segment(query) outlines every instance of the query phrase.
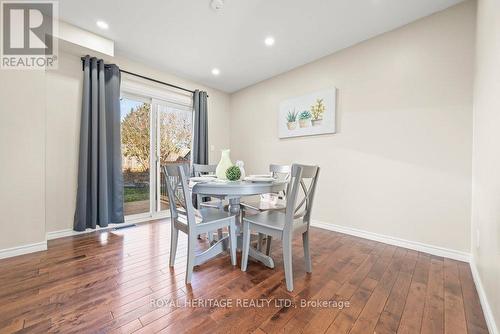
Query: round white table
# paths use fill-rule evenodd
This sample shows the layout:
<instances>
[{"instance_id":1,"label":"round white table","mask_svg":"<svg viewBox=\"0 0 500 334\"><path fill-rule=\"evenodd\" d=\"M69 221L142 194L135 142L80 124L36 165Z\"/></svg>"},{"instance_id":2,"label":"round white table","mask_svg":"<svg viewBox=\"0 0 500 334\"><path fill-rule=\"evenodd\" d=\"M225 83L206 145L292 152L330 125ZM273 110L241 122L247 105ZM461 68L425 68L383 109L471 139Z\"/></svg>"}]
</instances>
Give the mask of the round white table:
<instances>
[{"instance_id":1,"label":"round white table","mask_svg":"<svg viewBox=\"0 0 500 334\"><path fill-rule=\"evenodd\" d=\"M192 191L195 194L215 197L228 199L229 203L229 210L231 214L235 215L238 227L238 248L240 249L242 242L242 236L240 223L240 214L241 210L240 203L241 197L257 195L268 193L276 193L285 189L288 183L284 181L262 182L232 181L234 182L215 180L214 181L197 183L193 186ZM270 268L274 268L274 262L271 257L251 247L250 246L249 256L262 263Z\"/></svg>"}]
</instances>

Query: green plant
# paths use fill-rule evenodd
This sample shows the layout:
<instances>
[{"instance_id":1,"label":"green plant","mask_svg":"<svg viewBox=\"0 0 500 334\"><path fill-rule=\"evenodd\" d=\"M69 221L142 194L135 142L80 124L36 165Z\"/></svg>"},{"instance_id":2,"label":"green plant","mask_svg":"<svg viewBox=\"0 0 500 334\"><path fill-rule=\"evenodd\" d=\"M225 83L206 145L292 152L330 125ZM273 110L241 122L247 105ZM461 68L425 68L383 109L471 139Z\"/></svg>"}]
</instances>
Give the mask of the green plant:
<instances>
[{"instance_id":1,"label":"green plant","mask_svg":"<svg viewBox=\"0 0 500 334\"><path fill-rule=\"evenodd\" d=\"M287 117L287 121L290 122L295 122L297 118L298 113L294 110L293 112L291 111L288 112Z\"/></svg>"},{"instance_id":2,"label":"green plant","mask_svg":"<svg viewBox=\"0 0 500 334\"><path fill-rule=\"evenodd\" d=\"M317 99L315 104L311 106L312 119L315 120L321 120L324 112L325 112L326 108L324 104L323 99Z\"/></svg>"},{"instance_id":3,"label":"green plant","mask_svg":"<svg viewBox=\"0 0 500 334\"><path fill-rule=\"evenodd\" d=\"M124 202L130 202L141 201L149 199L149 195L150 191L149 192L149 187L137 188L131 188L125 187L124 190Z\"/></svg>"},{"instance_id":4,"label":"green plant","mask_svg":"<svg viewBox=\"0 0 500 334\"><path fill-rule=\"evenodd\" d=\"M310 111L306 110L305 110L301 112L298 117L299 117L299 120L306 120L311 119L312 116Z\"/></svg>"},{"instance_id":5,"label":"green plant","mask_svg":"<svg viewBox=\"0 0 500 334\"><path fill-rule=\"evenodd\" d=\"M239 167L235 165L233 165L226 170L226 178L231 181L235 181L240 179L241 175L241 171Z\"/></svg>"}]
</instances>

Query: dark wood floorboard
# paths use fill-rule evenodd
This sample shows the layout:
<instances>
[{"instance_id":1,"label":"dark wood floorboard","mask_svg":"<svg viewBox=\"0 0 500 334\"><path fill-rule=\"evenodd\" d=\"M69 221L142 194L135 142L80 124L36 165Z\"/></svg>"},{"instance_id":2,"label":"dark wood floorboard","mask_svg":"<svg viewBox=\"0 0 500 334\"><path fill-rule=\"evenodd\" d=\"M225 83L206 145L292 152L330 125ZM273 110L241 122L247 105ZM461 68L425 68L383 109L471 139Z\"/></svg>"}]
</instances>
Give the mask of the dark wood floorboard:
<instances>
[{"instance_id":1,"label":"dark wood floorboard","mask_svg":"<svg viewBox=\"0 0 500 334\"><path fill-rule=\"evenodd\" d=\"M181 233L175 267L169 268L170 224L166 221L158 221L120 230L86 234L49 241L47 251L0 260L0 333L290 333L488 333L478 296L468 264L338 233L312 228L311 237L312 274L305 273L301 238L294 239L293 267L295 288L292 293L286 290L279 242L273 242L272 253L277 269L270 269L250 260L247 273L231 266L228 255L222 255L196 268L191 285L184 284L187 238ZM185 307L185 302L210 301L232 300L232 306L206 305L199 307ZM243 307L236 300L251 302L267 300L261 307ZM198 241L199 252L208 247L205 239ZM159 308L151 303L159 298L165 303ZM319 307L316 303L329 301L330 307ZM343 307L333 307L332 301L343 303Z\"/></svg>"}]
</instances>

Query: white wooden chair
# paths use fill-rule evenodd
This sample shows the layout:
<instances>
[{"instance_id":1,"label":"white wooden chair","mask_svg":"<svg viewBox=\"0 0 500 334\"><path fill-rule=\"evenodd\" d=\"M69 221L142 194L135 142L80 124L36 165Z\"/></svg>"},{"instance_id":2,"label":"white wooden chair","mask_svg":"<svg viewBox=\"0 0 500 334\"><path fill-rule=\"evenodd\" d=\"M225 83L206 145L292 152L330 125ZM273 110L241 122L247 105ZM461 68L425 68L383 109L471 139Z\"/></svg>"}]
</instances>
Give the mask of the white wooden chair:
<instances>
[{"instance_id":1,"label":"white wooden chair","mask_svg":"<svg viewBox=\"0 0 500 334\"><path fill-rule=\"evenodd\" d=\"M198 209L203 207L214 208L221 210L224 210L228 204L224 202L223 198L211 197L209 201L202 201L208 196L203 196L198 194L196 198L196 206ZM198 177L209 174L215 174L217 165L192 164L192 172L193 176ZM207 236L209 242L213 242L214 238L212 233L208 233ZM218 233L218 237L220 240L222 233L222 229Z\"/></svg>"},{"instance_id":2,"label":"white wooden chair","mask_svg":"<svg viewBox=\"0 0 500 334\"><path fill-rule=\"evenodd\" d=\"M285 210L285 200L286 192L284 191L278 194L278 201L275 203L271 203L263 201L261 195L258 200L246 200L241 203L242 213L244 217L247 213L262 212L272 210ZM290 173L291 169L289 165L270 164L269 170L274 178L284 181L288 181L290 177ZM257 244L257 248L260 252L261 250L264 239L266 240L266 255L270 255L270 249L272 240L272 236L264 236L263 234L259 234Z\"/></svg>"},{"instance_id":3,"label":"white wooden chair","mask_svg":"<svg viewBox=\"0 0 500 334\"><path fill-rule=\"evenodd\" d=\"M167 189L171 216L171 228L170 267L174 267L178 240L178 235L179 231L186 233L188 237L186 280L186 285L191 282L192 275L194 266L201 264L221 253L224 247L223 243L229 238L230 253L232 266L236 266L236 248L237 246L235 217L224 211L214 208L201 208L199 211L194 209L186 175L188 174L188 165L184 164L171 164L163 167L166 178ZM197 243L197 235L204 233L212 233L226 227L229 229L229 234L221 238L201 254L195 255L195 247Z\"/></svg>"},{"instance_id":4,"label":"white wooden chair","mask_svg":"<svg viewBox=\"0 0 500 334\"><path fill-rule=\"evenodd\" d=\"M217 165L192 164L192 172L193 176L198 177L203 176L209 174L215 174ZM211 197L210 201L203 202L203 197L208 197L206 196L197 195L197 201L198 207L210 207L220 209L224 208L224 201L220 198L215 198Z\"/></svg>"},{"instance_id":5,"label":"white wooden chair","mask_svg":"<svg viewBox=\"0 0 500 334\"><path fill-rule=\"evenodd\" d=\"M283 248L283 255L286 284L288 291L293 291L292 252L292 240L295 235L301 233L303 242L306 272L312 272L312 266L309 249L309 230L311 213L315 190L319 175L320 167L294 164L291 170L291 178L287 188L287 195L285 211L267 211L251 216L243 218L243 249L241 270L246 272L248 261L248 257L250 245L250 236L252 232L261 233L282 240ZM299 197L299 191L302 191L303 196L299 202L297 200Z\"/></svg>"}]
</instances>

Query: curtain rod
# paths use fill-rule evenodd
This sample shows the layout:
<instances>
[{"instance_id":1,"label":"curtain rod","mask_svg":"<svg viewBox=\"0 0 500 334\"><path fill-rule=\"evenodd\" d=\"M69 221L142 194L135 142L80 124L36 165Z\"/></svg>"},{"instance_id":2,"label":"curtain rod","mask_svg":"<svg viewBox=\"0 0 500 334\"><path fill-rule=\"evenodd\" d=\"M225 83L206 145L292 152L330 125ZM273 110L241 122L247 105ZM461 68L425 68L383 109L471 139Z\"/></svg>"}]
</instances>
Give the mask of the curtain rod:
<instances>
[{"instance_id":1,"label":"curtain rod","mask_svg":"<svg viewBox=\"0 0 500 334\"><path fill-rule=\"evenodd\" d=\"M172 84L168 83L158 80L148 77L135 73L120 69L119 70L120 72L128 74L136 77L154 82L160 84L168 86L174 88L191 93L194 93L194 91L189 89L185 88ZM81 57L82 62L82 64L85 59L85 57ZM207 93L207 97L209 97L208 95Z\"/></svg>"},{"instance_id":2,"label":"curtain rod","mask_svg":"<svg viewBox=\"0 0 500 334\"><path fill-rule=\"evenodd\" d=\"M120 72L128 74L136 77L154 82L160 84L168 86L174 88L184 91L192 93L194 93L194 91L172 84L161 81L148 77L138 74L134 73L124 70L120 69Z\"/></svg>"}]
</instances>

